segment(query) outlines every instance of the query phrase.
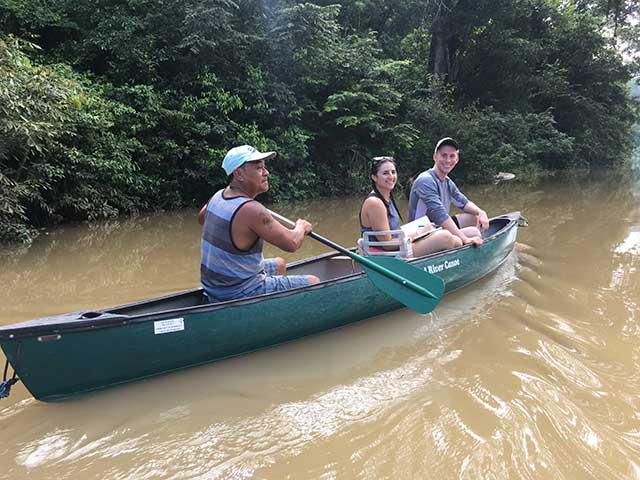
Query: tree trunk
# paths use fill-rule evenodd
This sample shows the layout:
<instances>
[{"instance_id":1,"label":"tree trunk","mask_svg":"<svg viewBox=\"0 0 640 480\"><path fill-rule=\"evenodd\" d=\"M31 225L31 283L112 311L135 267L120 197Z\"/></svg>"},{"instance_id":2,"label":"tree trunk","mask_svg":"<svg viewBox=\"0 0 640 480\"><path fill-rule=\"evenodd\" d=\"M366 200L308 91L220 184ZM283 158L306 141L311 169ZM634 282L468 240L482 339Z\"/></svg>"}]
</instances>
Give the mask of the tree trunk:
<instances>
[{"instance_id":1,"label":"tree trunk","mask_svg":"<svg viewBox=\"0 0 640 480\"><path fill-rule=\"evenodd\" d=\"M431 42L429 56L428 68L430 73L446 82L452 82L452 59L455 54L454 41L455 34L452 19L453 16L452 11L458 2L454 0L449 2L439 1L438 10L434 18L431 28Z\"/></svg>"}]
</instances>

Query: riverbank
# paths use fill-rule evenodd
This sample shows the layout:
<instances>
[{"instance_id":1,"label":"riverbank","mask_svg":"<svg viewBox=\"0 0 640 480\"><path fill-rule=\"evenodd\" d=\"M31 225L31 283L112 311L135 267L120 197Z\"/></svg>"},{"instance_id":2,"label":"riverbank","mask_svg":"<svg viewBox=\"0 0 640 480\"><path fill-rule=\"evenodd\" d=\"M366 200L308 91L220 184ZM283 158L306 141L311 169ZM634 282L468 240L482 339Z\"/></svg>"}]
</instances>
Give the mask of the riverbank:
<instances>
[{"instance_id":1,"label":"riverbank","mask_svg":"<svg viewBox=\"0 0 640 480\"><path fill-rule=\"evenodd\" d=\"M35 242L47 242L47 237L56 236L65 231L88 231L88 237L108 235L122 229L126 230L143 228L155 219L167 216L188 219L191 215L196 222L198 208L170 210L143 211L127 215L120 215L114 218L65 222L45 228L33 229L25 241L0 243L0 256L26 254ZM514 184L515 188L532 188L548 179L554 179L559 182L586 179L597 173L598 169L582 169L551 170L531 169L515 174L513 179L508 175L490 177L487 182L481 184L461 183L465 191L478 191L482 197L493 189L496 184ZM309 215L305 207L319 202L334 205L338 208L345 198L350 203L354 197L330 197L282 202L271 202L263 196L259 198L271 209L290 212L291 218L303 218ZM636 146L625 166L613 170L622 179L629 170L640 174L640 124L635 124L633 132ZM406 193L399 185L395 193L396 199L404 204L407 200ZM356 198L363 198L369 190L366 182L362 180L365 187ZM353 205L353 210L357 213L360 204L356 201L357 205Z\"/></svg>"}]
</instances>

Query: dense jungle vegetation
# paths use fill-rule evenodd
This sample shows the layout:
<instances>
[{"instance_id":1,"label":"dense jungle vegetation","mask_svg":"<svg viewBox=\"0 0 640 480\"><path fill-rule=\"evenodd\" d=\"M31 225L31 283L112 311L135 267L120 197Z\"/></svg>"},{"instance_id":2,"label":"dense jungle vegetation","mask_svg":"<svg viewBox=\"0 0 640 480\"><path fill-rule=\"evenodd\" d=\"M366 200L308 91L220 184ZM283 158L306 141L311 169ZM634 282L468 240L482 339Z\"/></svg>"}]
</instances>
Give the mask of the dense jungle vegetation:
<instances>
[{"instance_id":1,"label":"dense jungle vegetation","mask_svg":"<svg viewBox=\"0 0 640 480\"><path fill-rule=\"evenodd\" d=\"M374 155L396 155L403 179L429 166L435 140L452 135L462 143L461 162L454 175L458 181L487 182L498 170L530 173L542 169L617 166L627 157L635 113L626 84L639 63L623 64L619 45L638 53L637 1L633 0L314 0L0 0L0 240L29 242L41 227L64 221L102 218L145 210L198 206L227 181L220 165L227 148L246 143L281 154L271 165L271 199L283 200L348 193L367 188L369 158Z\"/></svg>"}]
</instances>

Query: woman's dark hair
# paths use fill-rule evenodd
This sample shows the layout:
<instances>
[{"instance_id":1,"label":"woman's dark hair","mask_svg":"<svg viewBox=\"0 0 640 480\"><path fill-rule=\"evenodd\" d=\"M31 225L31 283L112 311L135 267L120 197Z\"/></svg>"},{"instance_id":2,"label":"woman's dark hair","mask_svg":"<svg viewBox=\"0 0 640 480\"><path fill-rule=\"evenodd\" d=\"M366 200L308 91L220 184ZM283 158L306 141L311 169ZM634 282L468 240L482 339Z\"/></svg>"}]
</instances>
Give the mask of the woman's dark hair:
<instances>
[{"instance_id":1,"label":"woman's dark hair","mask_svg":"<svg viewBox=\"0 0 640 480\"><path fill-rule=\"evenodd\" d=\"M390 156L380 156L376 157L373 157L371 169L370 176L374 176L378 174L378 172L383 164L388 162L393 164L395 168L397 166L394 157ZM381 193L379 192L375 183L372 178L371 180L375 196L381 199L386 208L388 214L390 213L389 208L389 204ZM394 206L400 217L401 221L403 221L403 219L398 208L393 195L393 192L390 192L390 201Z\"/></svg>"}]
</instances>

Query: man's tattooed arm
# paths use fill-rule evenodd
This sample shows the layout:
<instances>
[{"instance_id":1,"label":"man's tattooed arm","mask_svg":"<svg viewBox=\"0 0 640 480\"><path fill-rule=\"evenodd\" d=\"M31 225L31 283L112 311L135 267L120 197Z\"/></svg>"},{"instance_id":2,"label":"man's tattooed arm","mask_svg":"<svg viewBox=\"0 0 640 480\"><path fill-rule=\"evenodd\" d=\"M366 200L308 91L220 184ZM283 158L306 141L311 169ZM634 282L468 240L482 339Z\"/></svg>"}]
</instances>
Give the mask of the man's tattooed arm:
<instances>
[{"instance_id":1,"label":"man's tattooed arm","mask_svg":"<svg viewBox=\"0 0 640 480\"><path fill-rule=\"evenodd\" d=\"M261 223L270 230L274 229L273 228L273 218L269 212L265 207L263 207L259 214L260 220Z\"/></svg>"}]
</instances>

